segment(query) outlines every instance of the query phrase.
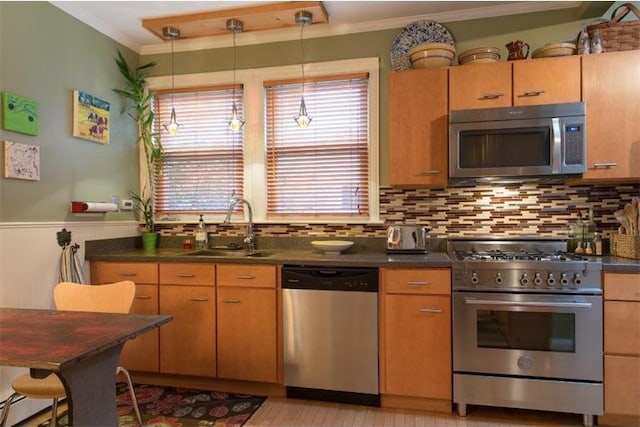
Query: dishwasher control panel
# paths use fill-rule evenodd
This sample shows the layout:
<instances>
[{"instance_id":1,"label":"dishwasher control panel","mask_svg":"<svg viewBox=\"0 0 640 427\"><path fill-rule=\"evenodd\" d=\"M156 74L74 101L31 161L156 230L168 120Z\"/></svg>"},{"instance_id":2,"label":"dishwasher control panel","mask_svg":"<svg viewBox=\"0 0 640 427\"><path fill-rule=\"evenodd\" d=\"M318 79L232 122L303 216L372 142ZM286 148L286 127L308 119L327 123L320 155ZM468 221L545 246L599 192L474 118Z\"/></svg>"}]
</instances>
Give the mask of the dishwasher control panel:
<instances>
[{"instance_id":1,"label":"dishwasher control panel","mask_svg":"<svg viewBox=\"0 0 640 427\"><path fill-rule=\"evenodd\" d=\"M307 289L341 291L374 292L378 292L378 269L374 268L344 267L300 266L295 266L285 265L282 270L282 288L287 289Z\"/></svg>"}]
</instances>

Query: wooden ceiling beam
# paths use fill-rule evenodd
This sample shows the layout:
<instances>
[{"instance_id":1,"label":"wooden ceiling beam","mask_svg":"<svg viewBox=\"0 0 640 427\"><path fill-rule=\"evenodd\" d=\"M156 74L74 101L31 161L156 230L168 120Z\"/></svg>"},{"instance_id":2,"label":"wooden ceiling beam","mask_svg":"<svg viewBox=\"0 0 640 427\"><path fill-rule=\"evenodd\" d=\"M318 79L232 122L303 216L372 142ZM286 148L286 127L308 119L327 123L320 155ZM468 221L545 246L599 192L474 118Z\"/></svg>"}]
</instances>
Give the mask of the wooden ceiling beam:
<instances>
[{"instance_id":1,"label":"wooden ceiling beam","mask_svg":"<svg viewBox=\"0 0 640 427\"><path fill-rule=\"evenodd\" d=\"M163 27L173 27L180 30L180 39L188 39L229 34L230 32L226 27L227 20L233 18L241 20L245 26L243 32L250 32L299 26L295 20L295 13L302 10L312 13L313 19L311 25L324 23L328 23L328 15L321 1L289 1L291 2L273 3L261 5L180 15L143 19L142 26L164 41L163 32Z\"/></svg>"}]
</instances>

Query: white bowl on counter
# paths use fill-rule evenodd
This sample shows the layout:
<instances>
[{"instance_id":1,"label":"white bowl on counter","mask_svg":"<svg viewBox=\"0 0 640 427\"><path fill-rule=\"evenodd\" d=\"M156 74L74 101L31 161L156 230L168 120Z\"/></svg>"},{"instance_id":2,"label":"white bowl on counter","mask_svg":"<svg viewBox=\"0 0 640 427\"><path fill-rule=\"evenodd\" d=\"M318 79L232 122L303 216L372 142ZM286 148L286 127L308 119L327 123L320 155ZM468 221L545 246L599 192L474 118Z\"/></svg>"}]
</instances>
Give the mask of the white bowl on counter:
<instances>
[{"instance_id":1,"label":"white bowl on counter","mask_svg":"<svg viewBox=\"0 0 640 427\"><path fill-rule=\"evenodd\" d=\"M354 242L350 241L338 240L328 240L326 241L312 241L311 244L313 247L322 251L327 254L338 254L354 245Z\"/></svg>"}]
</instances>

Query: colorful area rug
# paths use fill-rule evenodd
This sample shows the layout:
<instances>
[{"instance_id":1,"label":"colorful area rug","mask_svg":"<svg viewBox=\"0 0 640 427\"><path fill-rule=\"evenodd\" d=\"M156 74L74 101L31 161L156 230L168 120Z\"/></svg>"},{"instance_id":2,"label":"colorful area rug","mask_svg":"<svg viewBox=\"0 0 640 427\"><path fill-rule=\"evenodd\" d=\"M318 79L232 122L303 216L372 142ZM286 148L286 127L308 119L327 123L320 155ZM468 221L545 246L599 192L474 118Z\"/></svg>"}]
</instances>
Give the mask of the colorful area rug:
<instances>
[{"instance_id":1,"label":"colorful area rug","mask_svg":"<svg viewBox=\"0 0 640 427\"><path fill-rule=\"evenodd\" d=\"M134 387L144 425L150 427L200 427L204 426L227 427L242 426L262 404L267 398L255 396L222 392L140 384L135 384ZM134 409L129 392L125 383L118 383L116 387L119 423L119 427L131 427L138 426ZM68 426L68 417L65 411L58 416L58 426ZM51 421L48 420L37 427L49 427Z\"/></svg>"}]
</instances>

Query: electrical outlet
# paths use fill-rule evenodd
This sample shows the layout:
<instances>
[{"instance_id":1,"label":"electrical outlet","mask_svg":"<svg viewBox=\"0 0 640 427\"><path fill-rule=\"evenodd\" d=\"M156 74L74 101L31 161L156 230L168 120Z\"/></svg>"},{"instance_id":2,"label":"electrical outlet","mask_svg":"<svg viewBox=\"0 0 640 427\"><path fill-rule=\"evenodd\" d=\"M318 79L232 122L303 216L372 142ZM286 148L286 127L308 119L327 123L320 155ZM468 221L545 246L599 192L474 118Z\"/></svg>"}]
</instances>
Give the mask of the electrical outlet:
<instances>
[{"instance_id":1,"label":"electrical outlet","mask_svg":"<svg viewBox=\"0 0 640 427\"><path fill-rule=\"evenodd\" d=\"M126 211L134 210L133 209L133 201L131 200L122 200L121 203L121 210Z\"/></svg>"}]
</instances>

